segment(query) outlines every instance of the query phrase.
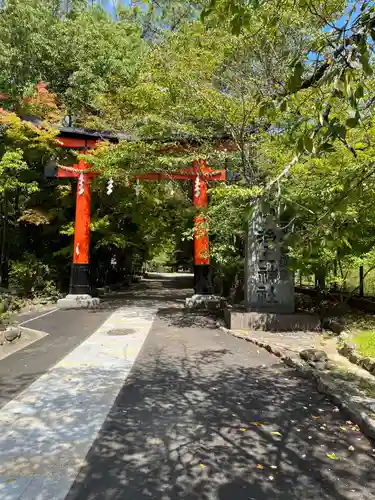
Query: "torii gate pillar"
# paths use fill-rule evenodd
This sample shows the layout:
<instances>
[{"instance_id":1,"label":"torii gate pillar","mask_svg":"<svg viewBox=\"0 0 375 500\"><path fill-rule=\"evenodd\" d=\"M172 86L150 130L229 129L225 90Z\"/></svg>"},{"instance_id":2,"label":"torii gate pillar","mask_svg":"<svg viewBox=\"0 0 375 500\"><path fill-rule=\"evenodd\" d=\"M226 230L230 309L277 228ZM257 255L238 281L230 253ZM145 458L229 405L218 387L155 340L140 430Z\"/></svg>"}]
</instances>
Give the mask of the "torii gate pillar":
<instances>
[{"instance_id":1,"label":"torii gate pillar","mask_svg":"<svg viewBox=\"0 0 375 500\"><path fill-rule=\"evenodd\" d=\"M86 172L91 167L82 160L79 160L78 164L70 169L66 169L59 168L57 172L57 177L62 178L77 178L76 210L74 236L73 259L69 289L69 293L65 298L58 300L57 305L60 309L83 308L88 308L97 307L101 301L97 298L91 297L90 292L89 261L90 233L91 205L91 180L98 174Z\"/></svg>"},{"instance_id":2,"label":"torii gate pillar","mask_svg":"<svg viewBox=\"0 0 375 500\"><path fill-rule=\"evenodd\" d=\"M203 215L197 215L194 219L194 291L196 295L204 295L212 293L212 287L210 267L209 242L206 217ZM197 171L198 175L196 178L193 193L193 202L195 207L199 210L204 210L207 206L207 182L205 178L199 175L199 172L197 162L195 162L194 167ZM206 169L205 162L202 162L204 168Z\"/></svg>"}]
</instances>

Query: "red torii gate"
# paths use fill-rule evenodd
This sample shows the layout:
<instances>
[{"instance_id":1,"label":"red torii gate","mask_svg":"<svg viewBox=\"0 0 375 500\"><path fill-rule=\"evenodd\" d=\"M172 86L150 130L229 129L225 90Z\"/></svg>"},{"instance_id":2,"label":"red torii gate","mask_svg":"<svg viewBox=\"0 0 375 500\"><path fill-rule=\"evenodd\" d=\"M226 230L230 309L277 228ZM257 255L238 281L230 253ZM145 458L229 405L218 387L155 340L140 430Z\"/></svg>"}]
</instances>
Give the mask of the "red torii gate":
<instances>
[{"instance_id":1,"label":"red torii gate","mask_svg":"<svg viewBox=\"0 0 375 500\"><path fill-rule=\"evenodd\" d=\"M154 181L165 180L179 180L184 181L188 180L193 182L193 202L195 207L199 210L204 210L207 206L207 182L214 181L226 181L226 169L214 170L206 166L206 160L201 159L194 161L193 167L174 172L166 173L146 173L135 176L134 178L140 180ZM208 233L206 225L206 218L203 213L194 217L194 286L195 294L207 294L212 293L212 289L210 277L210 269L209 242Z\"/></svg>"},{"instance_id":2,"label":"red torii gate","mask_svg":"<svg viewBox=\"0 0 375 500\"><path fill-rule=\"evenodd\" d=\"M94 307L99 303L99 299L90 297L89 260L91 208L91 180L100 174L92 171L90 165L82 159L72 167L64 166L53 167L53 171L46 171L46 177L63 178L74 178L78 180L77 185L73 259L69 289L69 294L58 302L59 307L63 308L80 307ZM189 180L194 182L193 197L193 203L198 210L204 210L207 205L207 181L226 181L226 169L214 170L206 166L206 160L195 160L193 167L170 173L163 173L151 172L138 175L133 179L146 180ZM196 294L211 294L210 275L210 266L208 233L206 226L206 218L202 213L194 218L194 286ZM58 139L58 145L65 148L81 150L85 150L97 147L100 142L111 138L99 134L94 137L84 137L85 133L78 137L70 137L61 133Z\"/></svg>"}]
</instances>

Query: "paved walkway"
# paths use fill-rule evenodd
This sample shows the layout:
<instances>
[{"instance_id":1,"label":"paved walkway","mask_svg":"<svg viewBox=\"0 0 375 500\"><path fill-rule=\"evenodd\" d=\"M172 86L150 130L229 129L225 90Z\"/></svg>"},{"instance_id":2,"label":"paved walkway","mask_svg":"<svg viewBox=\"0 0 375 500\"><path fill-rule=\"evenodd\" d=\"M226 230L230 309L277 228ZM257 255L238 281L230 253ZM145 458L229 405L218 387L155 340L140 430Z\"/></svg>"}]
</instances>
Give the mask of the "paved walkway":
<instances>
[{"instance_id":1,"label":"paved walkway","mask_svg":"<svg viewBox=\"0 0 375 500\"><path fill-rule=\"evenodd\" d=\"M47 500L173 500L349 499L358 500L375 500L375 460L371 443L320 395L309 381L300 378L268 353L216 329L214 320L182 311L183 299L188 293L176 279L144 282L132 292L118 295L116 300L93 315L102 323L92 335L84 334L67 353L62 348L51 366L42 368L40 377L35 372L21 392L13 391L14 399L3 405L0 414L0 500ZM53 333L29 347L30 352L42 342L59 342L64 335L73 336L90 317L88 312L79 312L73 323L69 311L58 321L66 328L52 341ZM0 363L9 362L22 356L21 350Z\"/></svg>"}]
</instances>

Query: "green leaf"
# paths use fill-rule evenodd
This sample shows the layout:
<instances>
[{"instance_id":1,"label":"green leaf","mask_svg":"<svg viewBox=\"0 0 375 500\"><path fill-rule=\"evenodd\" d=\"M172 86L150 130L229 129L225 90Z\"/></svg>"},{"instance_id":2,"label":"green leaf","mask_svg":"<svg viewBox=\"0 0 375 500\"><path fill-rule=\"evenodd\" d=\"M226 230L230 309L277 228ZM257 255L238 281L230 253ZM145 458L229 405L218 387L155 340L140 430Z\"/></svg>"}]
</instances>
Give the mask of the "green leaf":
<instances>
[{"instance_id":1,"label":"green leaf","mask_svg":"<svg viewBox=\"0 0 375 500\"><path fill-rule=\"evenodd\" d=\"M279 109L281 112L285 112L288 108L288 102L285 98L280 104Z\"/></svg>"},{"instance_id":2,"label":"green leaf","mask_svg":"<svg viewBox=\"0 0 375 500\"><path fill-rule=\"evenodd\" d=\"M293 74L289 80L288 85L289 91L293 92L297 90L301 87L302 80L302 76L304 71L304 67L302 63L299 61L295 65Z\"/></svg>"},{"instance_id":3,"label":"green leaf","mask_svg":"<svg viewBox=\"0 0 375 500\"><path fill-rule=\"evenodd\" d=\"M298 153L302 153L305 149L304 142L304 137L302 136L298 139L297 144L297 151Z\"/></svg>"},{"instance_id":4,"label":"green leaf","mask_svg":"<svg viewBox=\"0 0 375 500\"><path fill-rule=\"evenodd\" d=\"M261 117L265 115L267 111L268 105L267 103L263 103L260 107L258 113L259 117Z\"/></svg>"},{"instance_id":5,"label":"green leaf","mask_svg":"<svg viewBox=\"0 0 375 500\"><path fill-rule=\"evenodd\" d=\"M275 105L273 101L268 101L270 102L266 102L260 106L258 113L259 117L261 117L267 114L273 114L275 111Z\"/></svg>"},{"instance_id":6,"label":"green leaf","mask_svg":"<svg viewBox=\"0 0 375 500\"><path fill-rule=\"evenodd\" d=\"M356 116L354 117L348 118L346 121L346 125L350 128L355 128L357 125L359 121L358 117Z\"/></svg>"},{"instance_id":7,"label":"green leaf","mask_svg":"<svg viewBox=\"0 0 375 500\"><path fill-rule=\"evenodd\" d=\"M239 35L241 32L242 24L242 20L240 15L237 15L233 17L231 22L232 28L232 33L235 35Z\"/></svg>"},{"instance_id":8,"label":"green leaf","mask_svg":"<svg viewBox=\"0 0 375 500\"><path fill-rule=\"evenodd\" d=\"M356 90L355 93L355 97L358 99L363 98L364 94L364 89L362 85L359 85Z\"/></svg>"},{"instance_id":9,"label":"green leaf","mask_svg":"<svg viewBox=\"0 0 375 500\"><path fill-rule=\"evenodd\" d=\"M367 50L360 56L360 61L362 65L363 69L366 74L366 75L370 76L373 74L373 70L369 62L369 54Z\"/></svg>"},{"instance_id":10,"label":"green leaf","mask_svg":"<svg viewBox=\"0 0 375 500\"><path fill-rule=\"evenodd\" d=\"M331 143L327 142L323 142L319 147L319 151L326 152L334 152L335 150L335 148Z\"/></svg>"},{"instance_id":11,"label":"green leaf","mask_svg":"<svg viewBox=\"0 0 375 500\"><path fill-rule=\"evenodd\" d=\"M313 150L313 141L311 137L307 135L305 135L303 140L304 146L307 151L311 153Z\"/></svg>"},{"instance_id":12,"label":"green leaf","mask_svg":"<svg viewBox=\"0 0 375 500\"><path fill-rule=\"evenodd\" d=\"M348 240L345 236L341 238L343 239L342 240L348 248L352 249L352 245L351 245Z\"/></svg>"},{"instance_id":13,"label":"green leaf","mask_svg":"<svg viewBox=\"0 0 375 500\"><path fill-rule=\"evenodd\" d=\"M337 125L335 128L337 135L343 139L345 139L347 131L345 126L343 125Z\"/></svg>"}]
</instances>

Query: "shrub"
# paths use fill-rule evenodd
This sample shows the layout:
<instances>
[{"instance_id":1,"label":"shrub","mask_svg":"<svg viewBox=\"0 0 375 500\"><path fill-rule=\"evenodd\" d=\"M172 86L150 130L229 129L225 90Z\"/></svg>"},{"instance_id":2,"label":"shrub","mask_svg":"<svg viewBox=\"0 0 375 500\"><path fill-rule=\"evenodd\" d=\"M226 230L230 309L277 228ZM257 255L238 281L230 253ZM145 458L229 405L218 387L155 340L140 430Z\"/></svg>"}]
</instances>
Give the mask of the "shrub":
<instances>
[{"instance_id":1,"label":"shrub","mask_svg":"<svg viewBox=\"0 0 375 500\"><path fill-rule=\"evenodd\" d=\"M13 261L11 264L9 278L11 288L16 289L18 293L25 296L40 297L49 296L47 297L57 298L59 294L55 283L53 279L53 271L50 266L40 261L33 255L28 254L21 261Z\"/></svg>"}]
</instances>

